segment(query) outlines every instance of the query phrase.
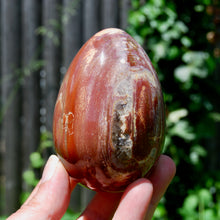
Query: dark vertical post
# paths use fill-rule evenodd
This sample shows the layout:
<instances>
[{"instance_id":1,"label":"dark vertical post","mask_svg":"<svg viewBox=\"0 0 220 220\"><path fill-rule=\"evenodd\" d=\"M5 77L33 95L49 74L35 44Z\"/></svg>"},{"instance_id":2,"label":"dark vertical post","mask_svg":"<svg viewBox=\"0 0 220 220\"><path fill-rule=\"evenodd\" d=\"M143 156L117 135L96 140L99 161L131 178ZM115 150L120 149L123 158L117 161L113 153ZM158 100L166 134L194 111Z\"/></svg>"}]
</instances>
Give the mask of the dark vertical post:
<instances>
[{"instance_id":1,"label":"dark vertical post","mask_svg":"<svg viewBox=\"0 0 220 220\"><path fill-rule=\"evenodd\" d=\"M121 0L120 11L120 28L124 29L124 31L127 27L128 23L128 13L131 7L131 1L129 0Z\"/></svg>"},{"instance_id":2,"label":"dark vertical post","mask_svg":"<svg viewBox=\"0 0 220 220\"><path fill-rule=\"evenodd\" d=\"M83 38L84 42L88 40L91 37L97 32L100 30L100 22L101 24L100 17L100 1L98 0L84 0L83 3Z\"/></svg>"},{"instance_id":3,"label":"dark vertical post","mask_svg":"<svg viewBox=\"0 0 220 220\"><path fill-rule=\"evenodd\" d=\"M63 64L66 69L69 65L76 54L82 45L83 41L82 36L82 1L78 0L72 1L74 0L63 0L63 4L62 25L62 37L63 57Z\"/></svg>"},{"instance_id":4,"label":"dark vertical post","mask_svg":"<svg viewBox=\"0 0 220 220\"><path fill-rule=\"evenodd\" d=\"M102 3L101 16L102 14L101 22L102 20L102 28L106 28L117 27L118 25L119 18L118 18L119 13L118 6L119 1L117 0L113 0L111 1L107 0L103 0Z\"/></svg>"},{"instance_id":5,"label":"dark vertical post","mask_svg":"<svg viewBox=\"0 0 220 220\"><path fill-rule=\"evenodd\" d=\"M36 69L39 63L40 47L39 36L37 36L36 31L40 24L40 2L33 0L23 0L22 9L22 60L23 86L22 93L23 91L22 108L23 119L22 122L22 160L23 170L28 169L29 165L29 155L38 148L39 144L40 136L40 121L39 117L40 109L40 98L39 75L39 70L40 66Z\"/></svg>"},{"instance_id":6,"label":"dark vertical post","mask_svg":"<svg viewBox=\"0 0 220 220\"><path fill-rule=\"evenodd\" d=\"M1 3L1 36L2 34L1 43L1 67L2 77L1 84L2 100L1 117L3 137L3 150L4 156L3 161L4 165L5 185L5 206L4 210L5 214L9 214L14 211L19 207L19 200L21 185L20 176L21 178L21 152L20 139L21 135L20 112L20 83L21 79L19 73L21 52L20 47L21 43L20 38L21 34L20 11L21 2L18 0L2 0Z\"/></svg>"},{"instance_id":7,"label":"dark vertical post","mask_svg":"<svg viewBox=\"0 0 220 220\"><path fill-rule=\"evenodd\" d=\"M59 9L61 5L61 0L43 0L43 26L46 30L43 36L43 46L44 44L43 52L43 56L45 63L44 69L46 74L46 86L44 95L45 95L46 120L46 129L51 132L52 131L53 113L59 87L60 71L60 64L61 52L60 47L61 25L60 27L61 12Z\"/></svg>"}]
</instances>

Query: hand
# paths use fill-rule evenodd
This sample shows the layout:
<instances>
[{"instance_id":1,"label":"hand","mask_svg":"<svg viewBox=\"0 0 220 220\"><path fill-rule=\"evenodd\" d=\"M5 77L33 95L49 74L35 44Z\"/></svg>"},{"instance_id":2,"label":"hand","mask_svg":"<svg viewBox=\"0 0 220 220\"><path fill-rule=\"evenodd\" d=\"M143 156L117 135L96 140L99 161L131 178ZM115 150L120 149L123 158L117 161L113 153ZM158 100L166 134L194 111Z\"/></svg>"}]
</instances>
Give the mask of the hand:
<instances>
[{"instance_id":1,"label":"hand","mask_svg":"<svg viewBox=\"0 0 220 220\"><path fill-rule=\"evenodd\" d=\"M98 219L133 219L139 220L146 219L151 219L158 204L175 174L175 166L172 160L167 156L161 155L149 178L142 178L137 180L128 186L124 193L107 193L105 192L97 193L86 209L79 218L79 220ZM71 193L77 183L72 180L69 176L62 164L56 156L52 155L49 159L44 169L42 177L38 184L33 191L30 196L20 209L9 217L8 220L16 220L20 219L24 220L29 219L34 220L61 219L67 209L69 202Z\"/></svg>"}]
</instances>

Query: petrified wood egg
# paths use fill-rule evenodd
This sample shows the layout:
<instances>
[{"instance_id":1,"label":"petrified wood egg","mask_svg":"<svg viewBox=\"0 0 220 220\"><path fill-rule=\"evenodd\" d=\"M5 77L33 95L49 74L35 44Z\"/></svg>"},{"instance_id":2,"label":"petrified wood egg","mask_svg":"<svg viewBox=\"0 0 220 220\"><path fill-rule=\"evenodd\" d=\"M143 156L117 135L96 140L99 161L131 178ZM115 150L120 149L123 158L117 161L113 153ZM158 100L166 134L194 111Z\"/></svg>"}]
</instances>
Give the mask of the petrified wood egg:
<instances>
[{"instance_id":1,"label":"petrified wood egg","mask_svg":"<svg viewBox=\"0 0 220 220\"><path fill-rule=\"evenodd\" d=\"M70 175L78 181L91 189L98 191L107 191L114 192L124 190L126 186L136 179L146 175L154 164L161 152L164 139L164 129L165 125L164 112L164 107L161 87L154 69L147 55L140 45L129 35L125 32L119 29L110 28L99 32L86 42L73 60L66 74L60 89L55 107L53 129L55 146L57 153L64 165Z\"/></svg>"}]
</instances>

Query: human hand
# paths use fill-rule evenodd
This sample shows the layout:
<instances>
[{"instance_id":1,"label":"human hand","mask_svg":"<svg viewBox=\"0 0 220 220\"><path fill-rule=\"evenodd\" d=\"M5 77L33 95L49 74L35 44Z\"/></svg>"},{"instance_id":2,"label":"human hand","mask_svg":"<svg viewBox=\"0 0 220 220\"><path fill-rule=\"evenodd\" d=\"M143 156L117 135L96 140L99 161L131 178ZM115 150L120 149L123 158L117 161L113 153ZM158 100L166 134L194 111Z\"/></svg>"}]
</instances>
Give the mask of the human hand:
<instances>
[{"instance_id":1,"label":"human hand","mask_svg":"<svg viewBox=\"0 0 220 220\"><path fill-rule=\"evenodd\" d=\"M164 194L173 177L174 177L176 168L172 160L167 156L161 155L156 165L148 179L144 178L139 179L129 185L123 193L109 193L103 192L97 193L86 209L79 218L79 220L108 219L127 219L146 220L151 219L156 208L161 198ZM44 169L42 177L38 184L33 191L30 196L17 212L11 215L7 220L16 220L20 219L24 220L29 219L34 220L61 219L67 209L69 202L71 193L77 183L72 180L69 176L62 164L56 156L52 155L49 159Z\"/></svg>"}]
</instances>

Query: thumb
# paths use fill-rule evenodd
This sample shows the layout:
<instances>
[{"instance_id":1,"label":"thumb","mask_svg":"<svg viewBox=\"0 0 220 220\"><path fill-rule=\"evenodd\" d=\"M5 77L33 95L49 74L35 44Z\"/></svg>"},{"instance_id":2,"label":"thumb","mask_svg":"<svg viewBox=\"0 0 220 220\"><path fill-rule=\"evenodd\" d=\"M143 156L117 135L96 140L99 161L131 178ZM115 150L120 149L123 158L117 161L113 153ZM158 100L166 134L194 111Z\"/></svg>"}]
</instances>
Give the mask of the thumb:
<instances>
[{"instance_id":1,"label":"thumb","mask_svg":"<svg viewBox=\"0 0 220 220\"><path fill-rule=\"evenodd\" d=\"M42 177L40 181L27 200L21 207L18 211L9 217L8 220L22 219L23 220L30 219L35 220L57 219L61 219L67 208L69 203L72 185L70 183L70 179L68 174L59 159L53 154L49 159L44 169Z\"/></svg>"}]
</instances>

